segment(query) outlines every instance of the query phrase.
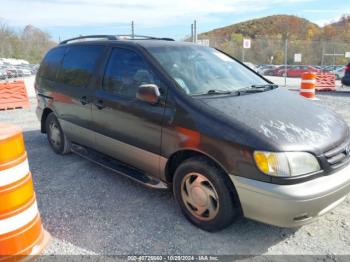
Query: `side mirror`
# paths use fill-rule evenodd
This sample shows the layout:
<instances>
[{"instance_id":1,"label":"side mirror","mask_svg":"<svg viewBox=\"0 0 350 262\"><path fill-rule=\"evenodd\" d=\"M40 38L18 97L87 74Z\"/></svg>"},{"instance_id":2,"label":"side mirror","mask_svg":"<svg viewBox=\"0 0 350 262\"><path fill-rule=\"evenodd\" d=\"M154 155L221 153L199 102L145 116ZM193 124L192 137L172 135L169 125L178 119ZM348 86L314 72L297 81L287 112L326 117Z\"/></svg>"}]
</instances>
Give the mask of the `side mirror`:
<instances>
[{"instance_id":1,"label":"side mirror","mask_svg":"<svg viewBox=\"0 0 350 262\"><path fill-rule=\"evenodd\" d=\"M159 88L157 85L153 84L143 84L139 86L136 94L136 98L141 101L146 102L153 105L158 103L159 101L160 95Z\"/></svg>"}]
</instances>

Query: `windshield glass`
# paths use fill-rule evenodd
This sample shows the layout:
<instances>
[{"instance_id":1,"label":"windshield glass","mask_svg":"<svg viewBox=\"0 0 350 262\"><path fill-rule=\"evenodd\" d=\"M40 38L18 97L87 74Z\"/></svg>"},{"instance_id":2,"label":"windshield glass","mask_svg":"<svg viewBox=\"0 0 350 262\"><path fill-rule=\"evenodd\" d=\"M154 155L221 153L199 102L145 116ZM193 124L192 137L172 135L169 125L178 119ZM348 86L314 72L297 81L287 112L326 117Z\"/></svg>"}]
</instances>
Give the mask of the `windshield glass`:
<instances>
[{"instance_id":1,"label":"windshield glass","mask_svg":"<svg viewBox=\"0 0 350 262\"><path fill-rule=\"evenodd\" d=\"M178 84L182 88L184 92L190 95L206 94L214 89L222 92L233 92L240 89L250 87L253 85L265 85L269 83L234 60L226 55L212 48L194 45L180 45L178 46L148 47L149 52L154 56L167 72Z\"/></svg>"}]
</instances>

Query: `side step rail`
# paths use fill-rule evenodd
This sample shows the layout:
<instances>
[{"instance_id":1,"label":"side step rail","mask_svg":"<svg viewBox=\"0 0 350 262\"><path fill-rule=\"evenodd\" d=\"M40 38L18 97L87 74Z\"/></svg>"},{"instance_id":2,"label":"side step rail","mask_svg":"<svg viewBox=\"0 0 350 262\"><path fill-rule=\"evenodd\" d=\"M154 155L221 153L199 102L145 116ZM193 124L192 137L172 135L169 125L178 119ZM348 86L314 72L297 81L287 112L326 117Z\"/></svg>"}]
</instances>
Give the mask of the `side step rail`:
<instances>
[{"instance_id":1,"label":"side step rail","mask_svg":"<svg viewBox=\"0 0 350 262\"><path fill-rule=\"evenodd\" d=\"M97 164L113 171L119 174L129 178L137 182L138 182L147 187L158 189L168 189L167 184L155 178L149 176L142 172L106 155L89 148L84 147L77 144L72 144L72 152Z\"/></svg>"}]
</instances>

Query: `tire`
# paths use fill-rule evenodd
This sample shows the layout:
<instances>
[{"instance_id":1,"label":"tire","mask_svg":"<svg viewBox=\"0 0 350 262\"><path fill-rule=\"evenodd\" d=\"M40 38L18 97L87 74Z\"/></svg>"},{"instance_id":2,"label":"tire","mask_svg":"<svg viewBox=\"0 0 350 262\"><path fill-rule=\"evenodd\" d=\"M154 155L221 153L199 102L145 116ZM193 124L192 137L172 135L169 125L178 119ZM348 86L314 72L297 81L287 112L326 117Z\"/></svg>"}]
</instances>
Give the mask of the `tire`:
<instances>
[{"instance_id":1,"label":"tire","mask_svg":"<svg viewBox=\"0 0 350 262\"><path fill-rule=\"evenodd\" d=\"M54 113L50 113L47 117L45 123L45 127L48 141L51 147L56 154L60 154L62 155L67 154L71 152L71 143L64 133Z\"/></svg>"},{"instance_id":2,"label":"tire","mask_svg":"<svg viewBox=\"0 0 350 262\"><path fill-rule=\"evenodd\" d=\"M212 232L220 230L230 225L241 212L239 201L233 185L225 173L210 161L202 157L194 157L184 161L176 170L173 181L173 190L175 198L181 209L185 217L194 225L204 230ZM189 189L193 192L189 195Z\"/></svg>"}]
</instances>

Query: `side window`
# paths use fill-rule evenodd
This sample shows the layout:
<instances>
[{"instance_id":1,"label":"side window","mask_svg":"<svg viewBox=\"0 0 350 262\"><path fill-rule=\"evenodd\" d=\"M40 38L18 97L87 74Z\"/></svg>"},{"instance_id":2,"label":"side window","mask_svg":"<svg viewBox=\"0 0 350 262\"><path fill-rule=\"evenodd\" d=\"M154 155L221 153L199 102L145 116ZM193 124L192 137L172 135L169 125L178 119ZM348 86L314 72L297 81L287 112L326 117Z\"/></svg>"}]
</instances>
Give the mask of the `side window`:
<instances>
[{"instance_id":1,"label":"side window","mask_svg":"<svg viewBox=\"0 0 350 262\"><path fill-rule=\"evenodd\" d=\"M112 52L108 62L104 77L103 82L102 88L107 91L113 94L120 95L131 98L135 98L137 89L141 84L159 84L150 68L141 56L135 52L127 49L115 48Z\"/></svg>"},{"instance_id":2,"label":"side window","mask_svg":"<svg viewBox=\"0 0 350 262\"><path fill-rule=\"evenodd\" d=\"M93 73L98 59L103 51L104 46L87 45L85 46L75 46L69 47L68 51L65 56L62 64L62 68L59 77L59 81L67 85L78 87L86 87L88 84Z\"/></svg>"},{"instance_id":3,"label":"side window","mask_svg":"<svg viewBox=\"0 0 350 262\"><path fill-rule=\"evenodd\" d=\"M66 48L64 47L58 47L60 48L55 48L51 50L48 52L40 66L39 76L49 80L55 80L61 64Z\"/></svg>"}]
</instances>

